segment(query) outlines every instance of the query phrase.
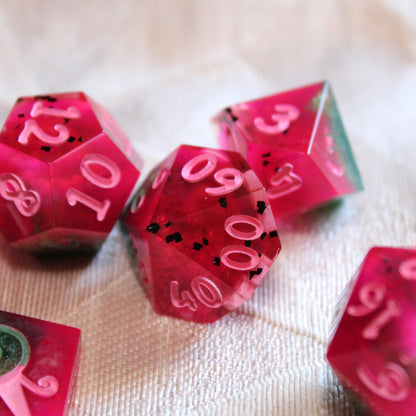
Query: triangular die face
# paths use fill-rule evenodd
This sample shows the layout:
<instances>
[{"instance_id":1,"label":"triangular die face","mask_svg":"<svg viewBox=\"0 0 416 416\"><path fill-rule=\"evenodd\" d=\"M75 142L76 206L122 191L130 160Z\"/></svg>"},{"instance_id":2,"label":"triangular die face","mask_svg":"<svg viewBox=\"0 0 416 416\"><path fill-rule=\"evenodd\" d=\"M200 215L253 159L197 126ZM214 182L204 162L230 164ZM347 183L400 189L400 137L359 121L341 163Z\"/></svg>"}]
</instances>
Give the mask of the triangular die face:
<instances>
[{"instance_id":1,"label":"triangular die face","mask_svg":"<svg viewBox=\"0 0 416 416\"><path fill-rule=\"evenodd\" d=\"M127 210L123 216L122 220L124 224L134 232L135 229L140 230L145 230L147 226L156 220L152 219L155 217L155 211L163 194L164 188L171 169L171 166L174 160L176 151L174 152L157 165L148 175L138 190L134 194ZM159 225L163 226L166 224L157 219Z\"/></svg>"},{"instance_id":2,"label":"triangular die face","mask_svg":"<svg viewBox=\"0 0 416 416\"><path fill-rule=\"evenodd\" d=\"M248 298L254 289L252 284L245 285L260 273L262 278L280 250L280 243L272 213L269 207L258 209L258 203L265 191L258 191L241 198L229 198L223 203L219 203L215 206L177 218L171 216L162 219L161 214L154 217L163 220L158 224L152 221L149 225L149 234L153 234L160 238L161 244L181 252L190 259L200 264L211 273L217 276L235 291ZM239 257L241 251L241 255L236 264L232 262L227 262L227 258ZM247 230L241 234L237 233L240 228ZM224 261L220 259L229 252ZM231 231L226 231L226 226L231 227ZM169 223L169 227L160 225ZM255 278L256 286L259 282ZM237 252L231 255L232 250ZM152 223L154 228L150 229ZM235 217L234 213L239 213Z\"/></svg>"},{"instance_id":3,"label":"triangular die face","mask_svg":"<svg viewBox=\"0 0 416 416\"><path fill-rule=\"evenodd\" d=\"M251 101L231 106L229 111L233 118L235 127L240 130L248 142L261 143L274 147L306 153L310 143L324 86L325 82L321 82L307 86Z\"/></svg>"},{"instance_id":4,"label":"triangular die face","mask_svg":"<svg viewBox=\"0 0 416 416\"><path fill-rule=\"evenodd\" d=\"M199 322L213 322L233 310L247 299L235 292L219 277L211 273L195 258L190 257L175 247L167 244L159 236L151 234L149 238L149 247L151 254L151 275L154 304L155 310L159 313Z\"/></svg>"},{"instance_id":5,"label":"triangular die face","mask_svg":"<svg viewBox=\"0 0 416 416\"><path fill-rule=\"evenodd\" d=\"M175 218L194 212L204 210L208 207L217 205L220 198L232 196L237 198L246 194L248 190L261 189L262 185L252 172L248 164L238 153L212 149L205 149L189 146L181 146L178 150L175 160L169 172L163 186L163 194L160 199L158 206L155 212L156 215L164 216L168 213ZM244 176L242 184L231 192L222 195L219 190L224 186L215 179L216 172L231 168L237 170L236 174ZM204 160L200 164L196 163L189 176L183 173L184 167L201 156ZM207 174L198 179L194 172L206 170Z\"/></svg>"}]
</instances>

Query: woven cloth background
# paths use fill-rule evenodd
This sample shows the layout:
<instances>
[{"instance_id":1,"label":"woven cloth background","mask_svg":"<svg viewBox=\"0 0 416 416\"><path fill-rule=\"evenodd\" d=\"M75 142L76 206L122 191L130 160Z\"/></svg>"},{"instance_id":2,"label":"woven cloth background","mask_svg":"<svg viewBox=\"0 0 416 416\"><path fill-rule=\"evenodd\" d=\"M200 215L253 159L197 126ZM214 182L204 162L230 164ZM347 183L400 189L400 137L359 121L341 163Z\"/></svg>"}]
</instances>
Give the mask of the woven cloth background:
<instances>
[{"instance_id":1,"label":"woven cloth background","mask_svg":"<svg viewBox=\"0 0 416 416\"><path fill-rule=\"evenodd\" d=\"M216 415L349 416L355 414L324 358L334 303L369 248L374 245L410 246L416 243L416 116L416 3L411 0L280 0L252 0L52 1L0 0L0 120L4 121L17 96L83 89L112 113L146 162L141 180L153 165L181 143L217 146L208 119L226 105L325 79L331 82L366 188L362 193L348 197L337 207L325 208L278 225L284 250L250 301L215 324L203 325L156 315L150 307L133 273L118 225L95 256L40 260L13 250L0 238L0 309L75 326L82 329L82 357L70 415Z\"/></svg>"}]
</instances>

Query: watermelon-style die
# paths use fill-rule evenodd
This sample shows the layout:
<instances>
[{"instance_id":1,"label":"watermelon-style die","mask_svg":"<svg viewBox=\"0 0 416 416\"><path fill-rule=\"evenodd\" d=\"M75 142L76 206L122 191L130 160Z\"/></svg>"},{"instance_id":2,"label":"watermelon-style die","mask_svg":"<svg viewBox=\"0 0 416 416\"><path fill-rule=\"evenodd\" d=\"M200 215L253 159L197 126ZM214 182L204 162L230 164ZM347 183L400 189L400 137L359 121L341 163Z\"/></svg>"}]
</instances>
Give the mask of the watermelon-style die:
<instances>
[{"instance_id":1,"label":"watermelon-style die","mask_svg":"<svg viewBox=\"0 0 416 416\"><path fill-rule=\"evenodd\" d=\"M275 218L307 211L342 196L362 189L361 179L328 81L315 84L255 100L233 105L220 112L213 120L217 128L221 148L241 152L266 188Z\"/></svg>"},{"instance_id":2,"label":"watermelon-style die","mask_svg":"<svg viewBox=\"0 0 416 416\"><path fill-rule=\"evenodd\" d=\"M75 379L78 361L78 353L80 337L80 329L11 313L0 311L0 416L63 416L67 414Z\"/></svg>"},{"instance_id":3,"label":"watermelon-style die","mask_svg":"<svg viewBox=\"0 0 416 416\"><path fill-rule=\"evenodd\" d=\"M327 357L341 382L361 398L366 407L379 416L392 416L413 415L416 408L416 249L375 247L370 250L353 279L340 299L331 334Z\"/></svg>"},{"instance_id":4,"label":"watermelon-style die","mask_svg":"<svg viewBox=\"0 0 416 416\"><path fill-rule=\"evenodd\" d=\"M248 299L263 278L278 254L281 247L274 218L264 188L245 160L236 152L203 148L184 145L175 150L150 173L137 193L122 220L136 258L135 263L148 297L155 310L162 314L200 322L213 322L236 308Z\"/></svg>"},{"instance_id":5,"label":"watermelon-style die","mask_svg":"<svg viewBox=\"0 0 416 416\"><path fill-rule=\"evenodd\" d=\"M53 251L95 250L100 246L117 221L139 177L141 161L128 140L108 113L84 93L76 92L19 98L12 109L0 133L0 231L13 246L37 253L47 253Z\"/></svg>"}]
</instances>

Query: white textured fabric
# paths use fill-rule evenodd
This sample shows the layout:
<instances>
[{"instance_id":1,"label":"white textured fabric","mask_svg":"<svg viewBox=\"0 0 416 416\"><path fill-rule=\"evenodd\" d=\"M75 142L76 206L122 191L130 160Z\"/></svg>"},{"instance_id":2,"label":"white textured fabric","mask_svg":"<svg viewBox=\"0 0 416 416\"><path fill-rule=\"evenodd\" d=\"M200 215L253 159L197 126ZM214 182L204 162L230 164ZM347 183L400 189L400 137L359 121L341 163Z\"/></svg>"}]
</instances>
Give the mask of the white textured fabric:
<instances>
[{"instance_id":1,"label":"white textured fabric","mask_svg":"<svg viewBox=\"0 0 416 416\"><path fill-rule=\"evenodd\" d=\"M204 325L158 316L152 310L135 278L118 226L114 229L100 251L93 257L76 256L42 261L13 250L0 238L0 308L82 328L82 357L70 415L216 415L349 416L355 414L325 360L328 331L336 299L371 245L415 245L416 225L416 104L416 8L414 0L281 0L249 0L53 1L0 0L0 119L4 121L17 96L82 89L111 111L146 162L141 180L156 162L181 143L217 146L208 119L226 105L325 79L331 82L366 188L362 193L345 198L342 204L310 213L278 226L284 250L250 301L215 324Z\"/></svg>"}]
</instances>

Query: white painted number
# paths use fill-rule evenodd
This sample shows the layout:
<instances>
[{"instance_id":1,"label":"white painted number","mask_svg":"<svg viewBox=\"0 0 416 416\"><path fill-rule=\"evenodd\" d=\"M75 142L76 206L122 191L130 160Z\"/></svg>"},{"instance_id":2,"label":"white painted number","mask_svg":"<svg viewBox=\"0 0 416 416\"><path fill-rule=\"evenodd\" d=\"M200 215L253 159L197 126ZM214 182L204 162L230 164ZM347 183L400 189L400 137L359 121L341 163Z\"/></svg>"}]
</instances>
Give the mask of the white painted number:
<instances>
[{"instance_id":1,"label":"white painted number","mask_svg":"<svg viewBox=\"0 0 416 416\"><path fill-rule=\"evenodd\" d=\"M100 154L87 154L83 159L81 163L80 168L82 174L88 181L97 186L101 188L112 188L118 185L121 177L121 173L119 168L113 161L106 157ZM97 173L91 168L94 166L101 167L107 171L109 175L104 176Z\"/></svg>"},{"instance_id":2,"label":"white painted number","mask_svg":"<svg viewBox=\"0 0 416 416\"><path fill-rule=\"evenodd\" d=\"M210 308L219 308L222 304L222 294L218 287L210 280L208 278L199 276L193 279L191 282L192 293L186 290L179 294L179 283L176 281L172 281L170 285L170 296L172 305L177 308L181 308L188 307L191 311L195 311L198 309L197 300L204 305Z\"/></svg>"},{"instance_id":3,"label":"white painted number","mask_svg":"<svg viewBox=\"0 0 416 416\"><path fill-rule=\"evenodd\" d=\"M289 104L278 104L274 106L275 113L271 114L271 118L275 123L274 125L270 125L266 123L264 119L260 117L256 117L254 120L254 124L258 130L262 132L270 135L274 135L283 132L289 128L291 122L297 119L300 113L297 107Z\"/></svg>"},{"instance_id":4,"label":"white painted number","mask_svg":"<svg viewBox=\"0 0 416 416\"><path fill-rule=\"evenodd\" d=\"M187 181L192 183L201 181L213 173L216 167L217 161L216 157L211 154L205 153L195 157L189 161L183 166L181 174L183 178Z\"/></svg>"},{"instance_id":5,"label":"white painted number","mask_svg":"<svg viewBox=\"0 0 416 416\"><path fill-rule=\"evenodd\" d=\"M366 315L371 313L381 306L385 299L387 291L386 287L382 283L376 282L369 282L361 287L358 294L361 304L362 305L350 305L347 310L347 313L357 317ZM381 329L389 323L392 319L401 315L401 309L397 302L390 299L386 301L385 306L371 322L363 329L362 333L363 339L373 340L378 338Z\"/></svg>"},{"instance_id":6,"label":"white painted number","mask_svg":"<svg viewBox=\"0 0 416 416\"><path fill-rule=\"evenodd\" d=\"M399 365L392 362L388 362L384 365L384 369L377 374L372 373L366 365L362 364L357 369L357 374L362 383L372 392L382 398L387 400L396 402L405 400L409 396L410 390L410 381L407 372Z\"/></svg>"},{"instance_id":7,"label":"white painted number","mask_svg":"<svg viewBox=\"0 0 416 416\"><path fill-rule=\"evenodd\" d=\"M11 173L5 173L0 176L0 195L5 199L13 202L16 208L20 213L22 215L26 217L30 217L34 215L39 211L41 204L41 199L39 194L33 190L28 190L20 177Z\"/></svg>"},{"instance_id":8,"label":"white painted number","mask_svg":"<svg viewBox=\"0 0 416 416\"><path fill-rule=\"evenodd\" d=\"M228 194L238 189L243 183L243 174L236 169L232 168L225 168L216 172L214 176L215 180L223 186L217 187L209 187L204 189L206 193L212 196L219 196Z\"/></svg>"},{"instance_id":9,"label":"white painted number","mask_svg":"<svg viewBox=\"0 0 416 416\"><path fill-rule=\"evenodd\" d=\"M18 142L24 145L27 145L31 134L35 135L38 139L47 144L52 145L58 145L64 143L69 137L69 132L66 126L59 124L54 125L54 129L59 133L56 137L45 133L35 120L31 119L25 122L25 125L22 131L19 135ZM47 115L56 117L71 118L79 118L81 114L77 107L71 106L67 109L56 109L43 106L43 103L36 101L31 110L30 115L35 118L41 115Z\"/></svg>"},{"instance_id":10,"label":"white painted number","mask_svg":"<svg viewBox=\"0 0 416 416\"><path fill-rule=\"evenodd\" d=\"M264 231L264 227L262 222L256 218L251 216L245 215L234 215L227 218L225 222L225 229L228 234L233 237L240 240L253 240L258 238L262 235Z\"/></svg>"},{"instance_id":11,"label":"white painted number","mask_svg":"<svg viewBox=\"0 0 416 416\"><path fill-rule=\"evenodd\" d=\"M108 158L102 155L93 153L85 155L82 161L80 167L81 172L85 179L98 187L105 189L115 187L120 182L121 174L119 167L112 161ZM66 191L66 198L69 205L74 206L79 202L96 212L98 221L104 221L111 204L110 200L99 201L83 192L71 187ZM91 168L94 166L103 168L107 171L108 175L99 174Z\"/></svg>"},{"instance_id":12,"label":"white painted number","mask_svg":"<svg viewBox=\"0 0 416 416\"><path fill-rule=\"evenodd\" d=\"M271 187L267 191L268 197L271 199L277 199L281 197L289 194L299 189L303 184L302 178L293 172L293 165L289 163L286 163L277 171L271 179L270 182Z\"/></svg>"},{"instance_id":13,"label":"white painted number","mask_svg":"<svg viewBox=\"0 0 416 416\"><path fill-rule=\"evenodd\" d=\"M54 145L61 144L66 141L69 137L69 130L63 125L59 124L55 124L54 129L58 132L58 136L52 136L44 132L39 126L35 120L31 119L25 122L24 128L20 134L18 140L18 142L24 145L28 145L28 140L31 134L35 135L38 139L47 144Z\"/></svg>"},{"instance_id":14,"label":"white painted number","mask_svg":"<svg viewBox=\"0 0 416 416\"><path fill-rule=\"evenodd\" d=\"M401 276L407 280L416 280L416 257L414 257L406 260L401 263L399 267L399 272Z\"/></svg>"}]
</instances>

